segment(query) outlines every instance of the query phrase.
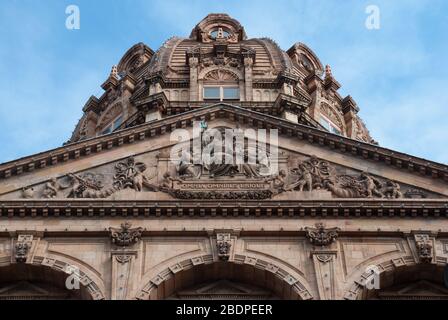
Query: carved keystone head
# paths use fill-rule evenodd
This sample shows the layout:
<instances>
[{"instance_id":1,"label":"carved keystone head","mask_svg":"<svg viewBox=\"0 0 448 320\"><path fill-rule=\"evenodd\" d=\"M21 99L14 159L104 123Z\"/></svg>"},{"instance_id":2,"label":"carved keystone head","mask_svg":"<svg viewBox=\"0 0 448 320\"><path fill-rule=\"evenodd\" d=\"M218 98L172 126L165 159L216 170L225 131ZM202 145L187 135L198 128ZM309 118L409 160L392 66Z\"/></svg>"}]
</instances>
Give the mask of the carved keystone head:
<instances>
[{"instance_id":1,"label":"carved keystone head","mask_svg":"<svg viewBox=\"0 0 448 320\"><path fill-rule=\"evenodd\" d=\"M433 259L433 249L432 240L429 235L425 234L415 234L414 237L415 243L416 241L416 246L420 261L423 263L431 263Z\"/></svg>"},{"instance_id":2,"label":"carved keystone head","mask_svg":"<svg viewBox=\"0 0 448 320\"><path fill-rule=\"evenodd\" d=\"M217 246L218 258L222 261L228 261L230 257L231 241L231 235L229 234L218 233L217 236L217 243L216 241Z\"/></svg>"}]
</instances>

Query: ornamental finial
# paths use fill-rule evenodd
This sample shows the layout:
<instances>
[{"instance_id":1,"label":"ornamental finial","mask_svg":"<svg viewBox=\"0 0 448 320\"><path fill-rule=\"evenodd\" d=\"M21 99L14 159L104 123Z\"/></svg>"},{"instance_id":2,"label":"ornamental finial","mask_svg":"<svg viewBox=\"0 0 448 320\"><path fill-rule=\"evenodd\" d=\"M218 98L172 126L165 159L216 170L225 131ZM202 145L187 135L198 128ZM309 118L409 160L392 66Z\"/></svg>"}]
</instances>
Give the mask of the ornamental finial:
<instances>
[{"instance_id":1,"label":"ornamental finial","mask_svg":"<svg viewBox=\"0 0 448 320\"><path fill-rule=\"evenodd\" d=\"M110 73L110 77L117 78L117 79L119 78L118 75L118 69L116 65L113 65Z\"/></svg>"},{"instance_id":2,"label":"ornamental finial","mask_svg":"<svg viewBox=\"0 0 448 320\"><path fill-rule=\"evenodd\" d=\"M331 78L333 77L331 67L328 65L326 65L325 70L325 78Z\"/></svg>"}]
</instances>

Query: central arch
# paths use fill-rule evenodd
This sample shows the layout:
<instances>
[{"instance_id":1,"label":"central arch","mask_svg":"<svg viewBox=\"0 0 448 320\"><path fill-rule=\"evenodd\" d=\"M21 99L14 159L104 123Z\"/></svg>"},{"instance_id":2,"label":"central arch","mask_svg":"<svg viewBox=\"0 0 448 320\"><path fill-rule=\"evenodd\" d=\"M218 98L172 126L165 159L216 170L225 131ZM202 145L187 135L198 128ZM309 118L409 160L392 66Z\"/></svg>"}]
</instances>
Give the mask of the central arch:
<instances>
[{"instance_id":1,"label":"central arch","mask_svg":"<svg viewBox=\"0 0 448 320\"><path fill-rule=\"evenodd\" d=\"M209 255L192 258L175 264L164 270L147 282L143 280L144 286L137 292L136 299L143 300L188 299L245 299L308 300L313 298L304 281L300 276L290 274L282 267L260 259L243 256L237 256L235 261L216 261Z\"/></svg>"}]
</instances>

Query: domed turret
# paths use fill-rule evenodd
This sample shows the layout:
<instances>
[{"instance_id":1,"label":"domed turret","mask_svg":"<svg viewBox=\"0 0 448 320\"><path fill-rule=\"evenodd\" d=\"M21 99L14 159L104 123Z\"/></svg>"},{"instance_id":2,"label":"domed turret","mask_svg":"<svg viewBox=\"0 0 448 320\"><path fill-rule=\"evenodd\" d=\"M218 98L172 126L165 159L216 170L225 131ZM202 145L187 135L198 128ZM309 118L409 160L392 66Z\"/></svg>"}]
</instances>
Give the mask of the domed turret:
<instances>
[{"instance_id":1,"label":"domed turret","mask_svg":"<svg viewBox=\"0 0 448 320\"><path fill-rule=\"evenodd\" d=\"M337 92L340 86L328 67L324 75L324 68L318 57L303 43L295 43L286 53L273 40L266 38L249 38L241 24L226 14L210 14L195 26L188 38L174 37L169 39L155 52L142 43L136 44L124 55L111 75L101 87L106 91L100 98L91 97L84 108L84 114L76 128L71 140L73 142L108 133L145 122L160 120L164 117L217 103L226 103L235 105L325 130L369 143L373 142L365 126L357 114L359 110L355 102L350 96L343 98Z\"/></svg>"}]
</instances>

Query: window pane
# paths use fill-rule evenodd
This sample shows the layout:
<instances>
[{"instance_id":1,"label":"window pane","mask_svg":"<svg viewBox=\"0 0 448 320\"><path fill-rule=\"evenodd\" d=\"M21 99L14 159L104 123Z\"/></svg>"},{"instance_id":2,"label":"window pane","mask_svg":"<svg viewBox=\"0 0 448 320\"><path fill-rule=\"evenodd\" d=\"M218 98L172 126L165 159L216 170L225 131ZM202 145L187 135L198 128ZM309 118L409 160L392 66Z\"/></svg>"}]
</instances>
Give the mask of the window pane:
<instances>
[{"instance_id":1,"label":"window pane","mask_svg":"<svg viewBox=\"0 0 448 320\"><path fill-rule=\"evenodd\" d=\"M240 98L239 88L233 87L224 87L223 90L223 99L226 100L239 100Z\"/></svg>"},{"instance_id":2,"label":"window pane","mask_svg":"<svg viewBox=\"0 0 448 320\"><path fill-rule=\"evenodd\" d=\"M220 99L220 88L218 87L205 87L204 90L204 99Z\"/></svg>"},{"instance_id":3,"label":"window pane","mask_svg":"<svg viewBox=\"0 0 448 320\"><path fill-rule=\"evenodd\" d=\"M331 128L330 124L325 118L321 117L319 122L320 122L321 125L329 131L331 130Z\"/></svg>"},{"instance_id":4,"label":"window pane","mask_svg":"<svg viewBox=\"0 0 448 320\"><path fill-rule=\"evenodd\" d=\"M333 126L331 126L331 130L330 130L331 132L336 134L341 135L341 131Z\"/></svg>"},{"instance_id":5,"label":"window pane","mask_svg":"<svg viewBox=\"0 0 448 320\"><path fill-rule=\"evenodd\" d=\"M115 120L113 124L113 130L117 129L122 123L122 119L123 119L121 115L120 117Z\"/></svg>"},{"instance_id":6,"label":"window pane","mask_svg":"<svg viewBox=\"0 0 448 320\"><path fill-rule=\"evenodd\" d=\"M112 129L111 131L111 126L109 126L104 130L102 131L102 135L105 135L111 133Z\"/></svg>"}]
</instances>

